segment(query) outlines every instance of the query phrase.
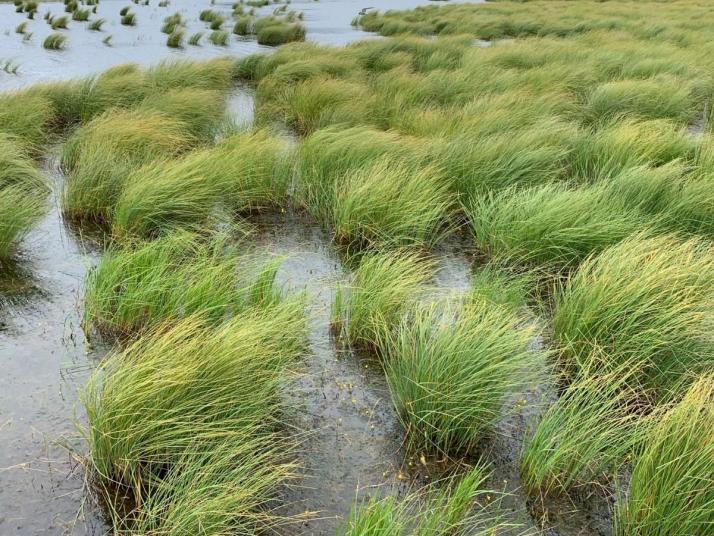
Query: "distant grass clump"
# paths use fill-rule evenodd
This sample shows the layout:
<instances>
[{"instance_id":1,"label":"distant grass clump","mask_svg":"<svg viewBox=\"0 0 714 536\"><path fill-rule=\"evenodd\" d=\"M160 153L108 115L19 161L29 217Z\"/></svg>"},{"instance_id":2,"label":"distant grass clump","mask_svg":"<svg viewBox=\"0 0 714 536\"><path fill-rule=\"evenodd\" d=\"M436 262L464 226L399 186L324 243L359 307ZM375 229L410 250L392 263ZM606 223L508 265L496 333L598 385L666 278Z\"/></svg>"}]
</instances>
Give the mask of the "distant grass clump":
<instances>
[{"instance_id":1,"label":"distant grass clump","mask_svg":"<svg viewBox=\"0 0 714 536\"><path fill-rule=\"evenodd\" d=\"M69 174L62 197L62 209L67 218L78 220L90 220L102 224L111 223L115 204L122 192L128 175L143 164L176 155L190 148L195 142L184 122L156 112L136 111L115 111L102 115L80 129L69 139L63 151L62 164Z\"/></svg>"},{"instance_id":2,"label":"distant grass clump","mask_svg":"<svg viewBox=\"0 0 714 536\"><path fill-rule=\"evenodd\" d=\"M561 362L569 371L590 370L593 365L606 370L614 369L626 363L637 363L642 365L641 383L655 390L657 396L665 396L686 376L711 364L713 357L709 332L712 319L711 298L714 287L714 254L707 243L697 239L683 240L670 235L651 238L641 235L636 235L584 261L576 273L557 290L553 322L554 337L561 350ZM595 350L601 351L603 358L592 364L591 356Z\"/></svg>"},{"instance_id":3,"label":"distant grass clump","mask_svg":"<svg viewBox=\"0 0 714 536\"><path fill-rule=\"evenodd\" d=\"M619 498L615 512L614 533L618 536L651 536L665 534L708 534L711 528L714 505L714 488L711 484L712 464L714 457L714 378L710 373L697 379L678 403L656 418L635 457L629 488L626 495Z\"/></svg>"},{"instance_id":4,"label":"distant grass clump","mask_svg":"<svg viewBox=\"0 0 714 536\"><path fill-rule=\"evenodd\" d=\"M136 509L129 517L122 516L120 508L112 507L114 525L127 529L175 530L179 527L212 527L216 534L237 531L249 533L272 518L260 510L291 471L284 457L291 445L277 433L282 405L279 388L289 365L294 362L303 347L306 327L301 302L292 302L268 314L257 312L237 316L219 328L209 326L199 317L188 318L169 328L159 328L109 357L91 378L82 398L89 419L85 434L90 452L87 462L93 479L111 505L118 489ZM189 512L177 512L174 508L178 503L193 507Z\"/></svg>"},{"instance_id":5,"label":"distant grass clump","mask_svg":"<svg viewBox=\"0 0 714 536\"><path fill-rule=\"evenodd\" d=\"M55 17L51 19L50 25L53 30L62 29L66 29L69 19L67 16L58 16L60 17Z\"/></svg>"},{"instance_id":6,"label":"distant grass clump","mask_svg":"<svg viewBox=\"0 0 714 536\"><path fill-rule=\"evenodd\" d=\"M184 24L181 14L177 12L175 14L168 16L164 19L164 24L161 29L162 33L170 34L174 33L178 28Z\"/></svg>"},{"instance_id":7,"label":"distant grass clump","mask_svg":"<svg viewBox=\"0 0 714 536\"><path fill-rule=\"evenodd\" d=\"M46 199L49 193L49 188L36 166L15 140L8 136L0 133L0 259L6 259L14 253L19 242L28 231L40 220L47 210Z\"/></svg>"},{"instance_id":8,"label":"distant grass clump","mask_svg":"<svg viewBox=\"0 0 714 536\"><path fill-rule=\"evenodd\" d=\"M511 310L478 301L455 310L432 305L418 307L408 312L395 329L384 329L378 345L392 399L407 433L410 447L415 450L457 455L470 451L484 436L498 419L507 394L522 386L525 380L523 372L533 355L528 346L535 334L533 329L523 325L523 319Z\"/></svg>"},{"instance_id":9,"label":"distant grass clump","mask_svg":"<svg viewBox=\"0 0 714 536\"><path fill-rule=\"evenodd\" d=\"M526 490L534 497L568 493L576 488L595 483L606 483L616 477L642 440L643 423L636 409L640 393L629 385L638 372L636 364L626 364L605 374L584 371L567 388L541 418L534 434L525 441L520 463L522 479Z\"/></svg>"},{"instance_id":10,"label":"distant grass clump","mask_svg":"<svg viewBox=\"0 0 714 536\"><path fill-rule=\"evenodd\" d=\"M333 304L332 317L333 326L341 332L349 344L374 349L378 346L383 336L382 332L386 327L398 325L401 317L427 288L428 283L434 272L434 266L428 261L412 253L404 252L390 254L370 253L363 256L350 283L339 288Z\"/></svg>"},{"instance_id":11,"label":"distant grass clump","mask_svg":"<svg viewBox=\"0 0 714 536\"><path fill-rule=\"evenodd\" d=\"M289 22L282 17L269 16L257 19L254 24L254 30L259 44L277 46L288 42L301 41L305 41L305 28L301 23L293 22Z\"/></svg>"},{"instance_id":12,"label":"distant grass clump","mask_svg":"<svg viewBox=\"0 0 714 536\"><path fill-rule=\"evenodd\" d=\"M217 30L211 32L208 37L208 39L213 45L220 46L229 46L229 40L230 36L228 32L221 30Z\"/></svg>"},{"instance_id":13,"label":"distant grass clump","mask_svg":"<svg viewBox=\"0 0 714 536\"><path fill-rule=\"evenodd\" d=\"M596 253L622 240L647 224L647 218L629 208L618 206L618 201L612 198L608 189L602 186L576 189L559 184L554 184L525 189L510 189L477 197L468 211L477 244L491 255L513 263L554 268L573 266L592 253Z\"/></svg>"},{"instance_id":14,"label":"distant grass clump","mask_svg":"<svg viewBox=\"0 0 714 536\"><path fill-rule=\"evenodd\" d=\"M178 29L173 31L168 35L167 40L167 46L173 48L182 48L184 43L185 35L185 30Z\"/></svg>"},{"instance_id":15,"label":"distant grass clump","mask_svg":"<svg viewBox=\"0 0 714 536\"><path fill-rule=\"evenodd\" d=\"M46 37L43 43L43 48L50 50L62 50L65 46L67 41L67 37L61 34L57 33L53 33Z\"/></svg>"},{"instance_id":16,"label":"distant grass clump","mask_svg":"<svg viewBox=\"0 0 714 536\"><path fill-rule=\"evenodd\" d=\"M208 238L185 232L179 232L133 248L113 250L103 257L99 265L87 277L84 322L106 335L124 337L131 336L162 323L177 322L182 318L200 313L206 322L217 324L224 321L229 315L242 312L253 306L265 309L280 302L280 294L273 281L279 264L272 262L260 266L246 256L240 257L234 246L230 248L225 236L218 235Z\"/></svg>"},{"instance_id":17,"label":"distant grass clump","mask_svg":"<svg viewBox=\"0 0 714 536\"><path fill-rule=\"evenodd\" d=\"M83 22L88 21L91 14L91 11L88 9L76 9L72 14L72 20Z\"/></svg>"},{"instance_id":18,"label":"distant grass clump","mask_svg":"<svg viewBox=\"0 0 714 536\"><path fill-rule=\"evenodd\" d=\"M200 46L200 42L203 36L203 32L196 32L189 37L188 41L189 45L194 46Z\"/></svg>"},{"instance_id":19,"label":"distant grass clump","mask_svg":"<svg viewBox=\"0 0 714 536\"><path fill-rule=\"evenodd\" d=\"M235 23L233 27L233 33L240 36L245 36L253 33L253 29L254 19L249 16L241 16L237 18Z\"/></svg>"},{"instance_id":20,"label":"distant grass clump","mask_svg":"<svg viewBox=\"0 0 714 536\"><path fill-rule=\"evenodd\" d=\"M135 26L137 21L136 20L136 14L132 12L128 12L122 16L119 22L123 25L128 26Z\"/></svg>"},{"instance_id":21,"label":"distant grass clump","mask_svg":"<svg viewBox=\"0 0 714 536\"><path fill-rule=\"evenodd\" d=\"M101 18L90 22L90 24L86 27L90 30L95 31L101 31L102 27L106 22L106 20Z\"/></svg>"}]
</instances>

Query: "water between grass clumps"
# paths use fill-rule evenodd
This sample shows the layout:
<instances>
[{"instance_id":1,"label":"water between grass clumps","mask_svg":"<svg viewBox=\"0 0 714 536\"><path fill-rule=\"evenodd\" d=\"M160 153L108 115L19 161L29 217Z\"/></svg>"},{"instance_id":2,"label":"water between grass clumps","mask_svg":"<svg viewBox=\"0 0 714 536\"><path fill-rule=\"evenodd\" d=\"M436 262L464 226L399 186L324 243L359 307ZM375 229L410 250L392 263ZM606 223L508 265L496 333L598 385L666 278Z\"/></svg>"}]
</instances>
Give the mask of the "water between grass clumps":
<instances>
[{"instance_id":1,"label":"water between grass clumps","mask_svg":"<svg viewBox=\"0 0 714 536\"><path fill-rule=\"evenodd\" d=\"M52 179L54 193L52 210L25 240L17 265L3 265L0 274L0 366L3 370L0 385L0 535L83 534L103 527L103 522L91 508L84 508L83 473L72 460L69 451L57 443L60 436L77 437L72 419L77 403L77 388L85 383L87 373L94 359L80 327L83 284L86 270L99 259L95 249L84 245L63 226L56 199L61 180L56 156L45 162L45 170Z\"/></svg>"},{"instance_id":2,"label":"water between grass clumps","mask_svg":"<svg viewBox=\"0 0 714 536\"><path fill-rule=\"evenodd\" d=\"M227 18L222 28L230 33L234 24L231 15L232 0L217 1L171 0L167 7L159 7L159 0L150 0L149 5L136 5L129 0L102 0L88 22L69 21L67 30L55 30L68 38L65 50L54 51L43 49L42 42L53 31L44 19L46 11L55 16L71 15L64 12L65 5L60 2L43 2L33 20L28 20L25 13L16 13L13 3L0 3L0 60L10 60L19 67L17 74L0 73L0 90L16 89L38 82L76 78L101 72L118 64L135 63L145 66L155 64L164 59L206 59L228 55L240 57L255 52L276 50L272 47L258 45L255 39L231 35L228 47L212 45L206 40L210 30L198 18L201 10L210 9L221 13ZM369 37L378 37L350 26L361 9L370 5L369 0L295 0L289 4L288 9L303 13L307 40L328 45L342 45ZM167 35L160 31L165 17L179 12L186 24L186 38L199 31L204 33L200 46L186 45L179 49L166 46ZM429 4L429 0L391 0L374 5L380 9L410 9L420 5ZM135 26L121 26L119 12L123 7L130 7L137 21ZM107 20L100 31L90 31L86 26L99 18ZM278 5L272 4L256 10L259 15L270 15ZM21 22L27 22L26 35L16 33L15 29ZM101 42L111 35L111 46Z\"/></svg>"}]
</instances>

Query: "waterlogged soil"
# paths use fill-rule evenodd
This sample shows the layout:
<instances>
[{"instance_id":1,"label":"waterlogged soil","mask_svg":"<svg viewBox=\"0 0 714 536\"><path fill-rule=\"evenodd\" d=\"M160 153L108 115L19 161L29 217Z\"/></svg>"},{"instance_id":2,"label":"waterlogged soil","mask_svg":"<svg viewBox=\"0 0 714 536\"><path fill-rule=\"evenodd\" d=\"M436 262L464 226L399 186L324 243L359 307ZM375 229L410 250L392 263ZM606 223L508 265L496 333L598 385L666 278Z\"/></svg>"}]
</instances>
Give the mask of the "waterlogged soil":
<instances>
[{"instance_id":1,"label":"waterlogged soil","mask_svg":"<svg viewBox=\"0 0 714 536\"><path fill-rule=\"evenodd\" d=\"M128 63L151 65L165 59L206 59L229 55L239 57L256 52L267 52L276 49L258 44L254 37L240 37L232 34L233 21L230 15L233 0L219 0L212 4L209 0L171 0L168 6L159 8L159 0L150 0L149 5L137 5L127 0L102 0L88 22L69 21L67 29L52 30L44 19L46 11L55 16L67 15L62 2L42 2L34 20L28 20L25 13L16 13L13 3L0 3L0 64L9 61L18 66L17 75L0 71L0 90L15 89L37 82L75 78L101 72L113 66ZM369 0L293 0L287 9L304 13L307 40L326 45L344 45L358 40L378 36L366 33L351 26L351 22L363 7L369 7ZM165 17L179 12L186 25L186 38L197 32L204 32L200 47L186 44L183 48L171 48L166 45L167 35L160 31ZM231 34L228 46L217 46L207 42L211 30L197 17L204 8L223 13L226 19L223 29ZM390 0L375 4L378 9L408 9L429 3L428 0ZM42 46L45 37L56 31L67 37L66 47L62 50L46 50ZM119 11L128 5L136 16L136 26L121 26ZM91 20L106 19L101 31L92 31L87 28ZM270 15L278 5L272 4L256 10L259 15ZM21 22L27 22L25 35L16 33L15 29ZM111 35L111 46L101 42Z\"/></svg>"},{"instance_id":2,"label":"waterlogged soil","mask_svg":"<svg viewBox=\"0 0 714 536\"><path fill-rule=\"evenodd\" d=\"M76 443L77 434L74 422L78 387L85 382L87 373L95 358L80 328L82 287L86 271L98 258L96 250L76 237L63 226L54 195L52 209L26 239L16 263L0 265L0 366L3 372L0 378L0 535L90 534L104 525L89 505L84 509L83 473L62 443ZM55 158L48 158L45 168L56 192L61 180ZM83 415L75 415L80 422Z\"/></svg>"}]
</instances>

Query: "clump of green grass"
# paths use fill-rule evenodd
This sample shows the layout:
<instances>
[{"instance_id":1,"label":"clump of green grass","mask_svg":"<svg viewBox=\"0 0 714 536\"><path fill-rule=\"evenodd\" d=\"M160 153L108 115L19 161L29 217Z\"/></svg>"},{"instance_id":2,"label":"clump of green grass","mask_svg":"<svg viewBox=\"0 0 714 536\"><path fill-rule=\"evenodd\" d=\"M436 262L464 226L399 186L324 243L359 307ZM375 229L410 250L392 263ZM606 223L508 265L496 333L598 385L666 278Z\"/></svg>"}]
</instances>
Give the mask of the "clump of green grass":
<instances>
[{"instance_id":1,"label":"clump of green grass","mask_svg":"<svg viewBox=\"0 0 714 536\"><path fill-rule=\"evenodd\" d=\"M332 323L334 328L339 330L350 345L376 348L383 336L382 331L385 327L397 325L401 317L426 289L428 283L434 272L433 264L413 253L403 252L394 252L389 254L375 253L365 254L360 261L351 284L340 287L336 293L332 311Z\"/></svg>"},{"instance_id":2,"label":"clump of green grass","mask_svg":"<svg viewBox=\"0 0 714 536\"><path fill-rule=\"evenodd\" d=\"M683 84L680 78L659 76L655 78L642 80L620 80L608 82L597 87L590 93L586 107L586 113L596 121L606 120L613 117L626 114L646 119L672 119L681 124L686 124L694 117L697 112L698 103L692 97L690 88Z\"/></svg>"},{"instance_id":3,"label":"clump of green grass","mask_svg":"<svg viewBox=\"0 0 714 536\"><path fill-rule=\"evenodd\" d=\"M66 29L69 19L67 16L61 16L59 17L55 17L51 19L50 25L53 30L62 29Z\"/></svg>"},{"instance_id":4,"label":"clump of green grass","mask_svg":"<svg viewBox=\"0 0 714 536\"><path fill-rule=\"evenodd\" d=\"M179 232L133 248L113 250L103 257L100 263L87 277L84 321L86 326L94 326L101 333L112 336L131 336L162 323L177 322L182 318L200 313L206 321L215 324L222 322L231 314L237 314L251 307L267 308L280 302L280 293L274 282L279 263L273 262L259 266L247 257L240 258L236 247L228 247L227 237L216 235L209 238L186 232Z\"/></svg>"},{"instance_id":5,"label":"clump of green grass","mask_svg":"<svg viewBox=\"0 0 714 536\"><path fill-rule=\"evenodd\" d=\"M19 34L25 34L27 29L28 23L25 21L17 25L15 29L15 32Z\"/></svg>"},{"instance_id":6,"label":"clump of green grass","mask_svg":"<svg viewBox=\"0 0 714 536\"><path fill-rule=\"evenodd\" d=\"M170 33L167 38L167 46L173 48L182 48L185 38L185 31L181 29L176 29Z\"/></svg>"},{"instance_id":7,"label":"clump of green grass","mask_svg":"<svg viewBox=\"0 0 714 536\"><path fill-rule=\"evenodd\" d=\"M383 159L336 180L334 193L326 197L333 199L332 213L329 222L334 229L335 239L340 243L352 247L369 247L373 245L408 246L428 247L436 243L442 235L453 202L450 195L448 183L437 168L427 167L420 169L402 162L389 159Z\"/></svg>"},{"instance_id":8,"label":"clump of green grass","mask_svg":"<svg viewBox=\"0 0 714 536\"><path fill-rule=\"evenodd\" d=\"M64 148L62 156L62 166L69 174L62 197L62 209L66 217L76 220L90 220L100 223L111 223L115 204L123 189L128 175L143 164L176 155L190 148L195 142L184 122L156 112L150 113L143 111L115 111L98 117L77 131L68 141Z\"/></svg>"},{"instance_id":9,"label":"clump of green grass","mask_svg":"<svg viewBox=\"0 0 714 536\"><path fill-rule=\"evenodd\" d=\"M294 22L289 22L283 18L271 16L257 19L254 24L254 30L256 34L258 43L273 46L277 46L289 42L304 41L306 32L302 24Z\"/></svg>"},{"instance_id":10,"label":"clump of green grass","mask_svg":"<svg viewBox=\"0 0 714 536\"><path fill-rule=\"evenodd\" d=\"M714 377L710 373L697 379L679 402L655 420L635 457L629 488L626 495L619 498L615 512L614 533L619 536L631 535L644 536L664 534L707 534L711 527L711 514L714 507L714 488L711 484L712 464L714 457Z\"/></svg>"},{"instance_id":11,"label":"clump of green grass","mask_svg":"<svg viewBox=\"0 0 714 536\"><path fill-rule=\"evenodd\" d=\"M200 46L200 42L203 36L203 32L196 32L189 37L188 41L189 45L194 46Z\"/></svg>"},{"instance_id":12,"label":"clump of green grass","mask_svg":"<svg viewBox=\"0 0 714 536\"><path fill-rule=\"evenodd\" d=\"M607 185L577 189L560 184L550 184L526 189L511 188L475 198L468 212L477 245L490 255L513 263L558 269L575 265L592 253L596 253L622 240L647 224L647 218L613 200Z\"/></svg>"},{"instance_id":13,"label":"clump of green grass","mask_svg":"<svg viewBox=\"0 0 714 536\"><path fill-rule=\"evenodd\" d=\"M121 8L119 12L120 17L122 17L126 15L130 12L131 8L130 6L126 6L122 8Z\"/></svg>"},{"instance_id":14,"label":"clump of green grass","mask_svg":"<svg viewBox=\"0 0 714 536\"><path fill-rule=\"evenodd\" d=\"M165 116L182 122L190 135L198 142L211 143L224 123L225 103L222 92L210 89L188 88L178 88L169 90L159 94L149 96L142 101L137 108L138 111L157 112Z\"/></svg>"},{"instance_id":15,"label":"clump of green grass","mask_svg":"<svg viewBox=\"0 0 714 536\"><path fill-rule=\"evenodd\" d=\"M224 18L220 16L216 16L210 21L209 28L212 30L220 30L225 20Z\"/></svg>"},{"instance_id":16,"label":"clump of green grass","mask_svg":"<svg viewBox=\"0 0 714 536\"><path fill-rule=\"evenodd\" d=\"M244 36L248 35L253 33L253 29L254 19L249 16L241 16L237 18L233 28L233 33L237 35Z\"/></svg>"},{"instance_id":17,"label":"clump of green grass","mask_svg":"<svg viewBox=\"0 0 714 536\"><path fill-rule=\"evenodd\" d=\"M489 476L489 470L482 461L463 475L450 477L426 487L419 492L411 493L399 500L392 495L382 499L373 497L352 508L345 526L337 533L341 536L367 536L387 534L391 536L444 536L448 535L461 536L468 534L479 536L493 536L507 533L524 534L516 531L517 526L505 522L499 509L499 492L484 489L484 485Z\"/></svg>"},{"instance_id":18,"label":"clump of green grass","mask_svg":"<svg viewBox=\"0 0 714 536\"><path fill-rule=\"evenodd\" d=\"M113 35L108 35L102 39L102 43L106 46L111 46Z\"/></svg>"},{"instance_id":19,"label":"clump of green grass","mask_svg":"<svg viewBox=\"0 0 714 536\"><path fill-rule=\"evenodd\" d=\"M207 10L202 10L199 15L199 20L205 22L210 22L217 18L221 17L219 13L210 9L205 9Z\"/></svg>"},{"instance_id":20,"label":"clump of green grass","mask_svg":"<svg viewBox=\"0 0 714 536\"><path fill-rule=\"evenodd\" d=\"M15 140L21 142L25 149L34 155L39 154L49 137L50 130L56 118L56 114L51 101L43 95L26 91L21 92L7 93L0 95L0 131L13 136Z\"/></svg>"},{"instance_id":21,"label":"clump of green grass","mask_svg":"<svg viewBox=\"0 0 714 536\"><path fill-rule=\"evenodd\" d=\"M217 30L211 32L208 37L208 39L213 45L220 46L229 46L229 40L230 36L228 32L221 30Z\"/></svg>"},{"instance_id":22,"label":"clump of green grass","mask_svg":"<svg viewBox=\"0 0 714 536\"><path fill-rule=\"evenodd\" d=\"M83 22L88 21L91 13L90 9L76 9L72 14L72 20Z\"/></svg>"},{"instance_id":23,"label":"clump of green grass","mask_svg":"<svg viewBox=\"0 0 714 536\"><path fill-rule=\"evenodd\" d=\"M90 24L86 27L90 30L95 31L101 31L102 27L106 22L106 20L101 18L90 22Z\"/></svg>"},{"instance_id":24,"label":"clump of green grass","mask_svg":"<svg viewBox=\"0 0 714 536\"><path fill-rule=\"evenodd\" d=\"M712 318L710 302L714 285L714 254L707 243L697 239L682 240L672 235L649 237L638 234L584 261L576 273L557 290L553 324L554 337L561 350L561 362L568 371L592 370L591 356L596 349L604 358L597 361L598 369L614 369L627 363L642 363L641 383L654 390L657 397L670 395L669 391L685 376L711 364L712 352L709 335Z\"/></svg>"},{"instance_id":25,"label":"clump of green grass","mask_svg":"<svg viewBox=\"0 0 714 536\"><path fill-rule=\"evenodd\" d=\"M466 296L466 302L471 304L482 303L492 306L498 306L514 312L521 312L522 308L526 305L534 284L534 276L529 273L513 273L495 263L490 263L481 267L474 275L471 280L471 286Z\"/></svg>"},{"instance_id":26,"label":"clump of green grass","mask_svg":"<svg viewBox=\"0 0 714 536\"><path fill-rule=\"evenodd\" d=\"M127 12L126 14L121 17L120 22L123 25L128 26L132 26L136 25L136 14L132 12Z\"/></svg>"},{"instance_id":27,"label":"clump of green grass","mask_svg":"<svg viewBox=\"0 0 714 536\"><path fill-rule=\"evenodd\" d=\"M43 43L43 48L51 50L62 50L65 46L67 41L67 37L61 34L57 33L53 33L46 37Z\"/></svg>"},{"instance_id":28,"label":"clump of green grass","mask_svg":"<svg viewBox=\"0 0 714 536\"><path fill-rule=\"evenodd\" d=\"M687 136L684 130L671 122L663 120L639 121L634 120L612 121L596 129L591 133L576 140L570 165L576 178L585 181L592 181L610 178L633 166L659 166L680 159L686 159L695 152L695 144L691 137Z\"/></svg>"},{"instance_id":29,"label":"clump of green grass","mask_svg":"<svg viewBox=\"0 0 714 536\"><path fill-rule=\"evenodd\" d=\"M11 256L20 240L45 214L47 207L46 199L49 192L48 186L32 161L17 141L6 135L0 133L0 259L5 259Z\"/></svg>"},{"instance_id":30,"label":"clump of green grass","mask_svg":"<svg viewBox=\"0 0 714 536\"><path fill-rule=\"evenodd\" d=\"M522 386L525 379L523 371L534 356L528 346L535 334L533 329L523 325L523 317L506 308L477 302L451 310L445 306L419 306L408 312L394 329L383 328L378 345L393 402L408 435L410 449L458 455L470 451L492 427L499 417L507 394Z\"/></svg>"},{"instance_id":31,"label":"clump of green grass","mask_svg":"<svg viewBox=\"0 0 714 536\"><path fill-rule=\"evenodd\" d=\"M636 364L626 364L605 374L583 372L566 389L541 418L534 434L526 439L521 457L520 466L523 483L527 491L534 496L542 496L567 493L578 487L609 481L616 477L639 444L644 426L637 410L637 404L641 393L631 385L639 372Z\"/></svg>"},{"instance_id":32,"label":"clump of green grass","mask_svg":"<svg viewBox=\"0 0 714 536\"><path fill-rule=\"evenodd\" d=\"M212 526L220 520L217 531L252 531L259 520L270 517L254 510L265 504L285 470L272 471L282 465L269 444L285 450L289 445L275 433L282 405L279 389L288 365L294 362L303 348L306 326L301 302L294 301L266 314L257 312L238 316L218 328L209 326L199 317L188 318L169 328L159 328L110 356L92 376L82 397L88 418L88 427L85 431L90 453L88 461L92 476L100 487L120 489L139 510L131 516L144 528L187 526ZM235 455L223 460L234 469L219 476L214 472L217 467L227 469L226 465L211 465L219 454L227 454L227 442ZM175 504L202 504L194 513L174 511ZM212 489L205 489L208 474L218 477ZM264 461L252 478L246 476L256 469L256 461ZM212 503L215 495L231 500ZM132 518L119 521L132 525ZM239 480L224 480L234 474Z\"/></svg>"},{"instance_id":33,"label":"clump of green grass","mask_svg":"<svg viewBox=\"0 0 714 536\"><path fill-rule=\"evenodd\" d=\"M176 12L178 13L165 17L163 27L162 25L161 31L166 34L170 34L174 33L177 29L177 27L183 26L184 22L180 13Z\"/></svg>"}]
</instances>

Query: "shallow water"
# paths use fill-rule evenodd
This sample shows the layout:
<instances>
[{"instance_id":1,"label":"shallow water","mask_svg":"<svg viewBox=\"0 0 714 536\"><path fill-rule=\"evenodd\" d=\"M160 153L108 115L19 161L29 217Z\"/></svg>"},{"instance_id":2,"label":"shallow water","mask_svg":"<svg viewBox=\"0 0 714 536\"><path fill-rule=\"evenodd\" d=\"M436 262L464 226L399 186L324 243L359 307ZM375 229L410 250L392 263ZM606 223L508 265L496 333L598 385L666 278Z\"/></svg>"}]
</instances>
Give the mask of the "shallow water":
<instances>
[{"instance_id":1,"label":"shallow water","mask_svg":"<svg viewBox=\"0 0 714 536\"><path fill-rule=\"evenodd\" d=\"M68 450L58 444L61 437L76 438L73 417L77 396L77 387L83 384L93 358L80 326L82 289L85 272L99 258L91 248L83 246L62 224L60 214L55 201L50 212L25 240L16 266L3 266L0 288L3 298L0 308L0 366L3 370L0 385L0 534L83 534L102 524L89 510L87 517L80 509L84 499L82 473L72 461ZM57 190L60 179L55 159L49 158L45 166Z\"/></svg>"},{"instance_id":2,"label":"shallow water","mask_svg":"<svg viewBox=\"0 0 714 536\"><path fill-rule=\"evenodd\" d=\"M148 6L137 5L125 0L102 0L95 15L89 19L105 18L106 22L101 32L87 30L87 22L70 21L67 30L56 30L69 38L66 49L58 51L45 50L42 46L43 39L53 32L43 17L46 11L59 16L64 15L64 4L59 2L42 3L34 20L28 20L25 13L16 13L13 3L0 3L0 61L10 60L19 65L18 75L13 75L0 71L0 91L17 88L41 81L70 79L100 72L118 64L131 63L150 65L165 59L206 59L226 55L243 56L254 52L275 50L274 48L260 45L253 39L231 35L230 44L226 47L212 45L205 40L210 32L205 23L198 20L199 12L208 8L226 13L225 31L232 31L231 6L233 1L218 1L213 5L208 1L174 0L166 7L158 7L158 0L152 0ZM371 35L352 27L351 22L361 9L370 5L369 0L295 0L289 5L289 9L303 12L308 40L327 45L341 45L367 38ZM182 49L173 49L166 46L166 34L161 33L164 17L180 12L187 24L186 38L199 30L205 33L200 47L187 45ZM429 0L390 0L376 4L381 9L407 9L426 4ZM136 27L120 25L119 10L128 5L137 17ZM27 31L33 37L25 43L22 35L15 33L16 26L24 21L28 22ZM256 11L261 14L270 14L278 6L271 4ZM104 45L101 40L112 35L111 47Z\"/></svg>"}]
</instances>

